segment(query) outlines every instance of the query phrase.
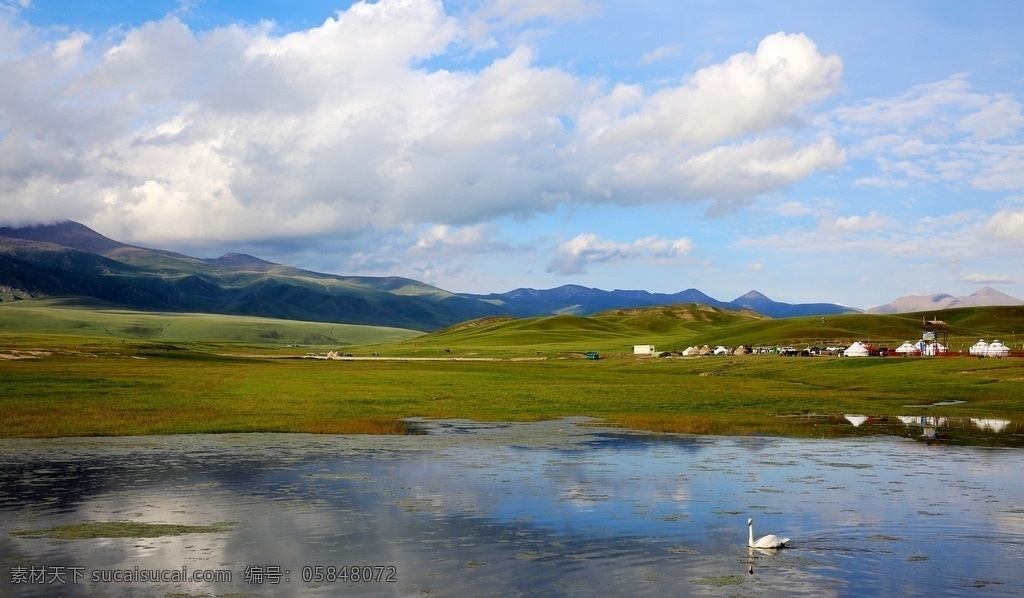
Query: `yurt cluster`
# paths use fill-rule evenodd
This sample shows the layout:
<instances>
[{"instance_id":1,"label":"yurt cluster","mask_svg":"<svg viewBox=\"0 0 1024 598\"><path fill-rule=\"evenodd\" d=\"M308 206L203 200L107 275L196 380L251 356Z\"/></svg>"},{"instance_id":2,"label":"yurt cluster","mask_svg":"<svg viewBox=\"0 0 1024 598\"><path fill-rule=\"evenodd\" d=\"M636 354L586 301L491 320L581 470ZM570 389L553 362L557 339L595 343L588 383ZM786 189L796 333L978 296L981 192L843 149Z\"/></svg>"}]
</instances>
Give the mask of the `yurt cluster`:
<instances>
[{"instance_id":1,"label":"yurt cluster","mask_svg":"<svg viewBox=\"0 0 1024 598\"><path fill-rule=\"evenodd\" d=\"M998 340L994 340L991 344L986 343L984 339L981 339L969 349L970 355L992 357L1002 357L1009 356L1011 351L1010 347L1006 346Z\"/></svg>"},{"instance_id":2,"label":"yurt cluster","mask_svg":"<svg viewBox=\"0 0 1024 598\"><path fill-rule=\"evenodd\" d=\"M916 355L945 355L950 353L946 347L937 342L927 343L922 340L914 344L906 342L895 350L896 354L909 356ZM980 340L969 348L968 352L969 356L986 357L995 357L999 358L1010 356L1012 349L997 339L988 344L984 339Z\"/></svg>"},{"instance_id":3,"label":"yurt cluster","mask_svg":"<svg viewBox=\"0 0 1024 598\"><path fill-rule=\"evenodd\" d=\"M951 351L938 340L928 341L923 339L914 343L907 341L895 349L877 348L868 343L857 341L845 347L830 346L826 348L810 347L802 351L789 347L747 347L741 346L735 349L724 346L718 346L711 348L706 345L699 347L694 346L680 352L681 356L730 355L756 354L797 355L829 355L851 357L861 357L894 355L899 356L948 356L963 355L962 351ZM999 340L993 340L990 344L982 338L967 351L970 356L998 358L1021 354L1011 354L1011 347L1004 344ZM659 355L651 345L644 345L644 354Z\"/></svg>"}]
</instances>

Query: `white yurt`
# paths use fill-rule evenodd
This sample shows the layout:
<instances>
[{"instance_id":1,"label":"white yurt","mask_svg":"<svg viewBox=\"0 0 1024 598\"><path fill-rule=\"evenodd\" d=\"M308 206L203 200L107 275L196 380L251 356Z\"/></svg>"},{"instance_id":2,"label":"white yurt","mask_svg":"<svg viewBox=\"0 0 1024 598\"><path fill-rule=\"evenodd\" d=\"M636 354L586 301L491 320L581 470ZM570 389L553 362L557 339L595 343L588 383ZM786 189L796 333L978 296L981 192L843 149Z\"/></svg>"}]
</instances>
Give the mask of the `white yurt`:
<instances>
[{"instance_id":1,"label":"white yurt","mask_svg":"<svg viewBox=\"0 0 1024 598\"><path fill-rule=\"evenodd\" d=\"M922 355L930 356L934 356L943 353L947 353L947 348L943 345L936 341L937 342L928 343L921 347L921 351Z\"/></svg>"},{"instance_id":2,"label":"white yurt","mask_svg":"<svg viewBox=\"0 0 1024 598\"><path fill-rule=\"evenodd\" d=\"M697 356L701 353L698 347L691 346L684 350L682 354L685 356Z\"/></svg>"},{"instance_id":3,"label":"white yurt","mask_svg":"<svg viewBox=\"0 0 1024 598\"><path fill-rule=\"evenodd\" d=\"M866 357L870 355L870 353L866 345L860 341L856 341L849 346L843 353L844 356L849 357Z\"/></svg>"},{"instance_id":4,"label":"white yurt","mask_svg":"<svg viewBox=\"0 0 1024 598\"><path fill-rule=\"evenodd\" d=\"M899 347L894 351L898 354L903 355L918 355L921 353L920 349L916 345L912 344L908 341L906 341Z\"/></svg>"},{"instance_id":5,"label":"white yurt","mask_svg":"<svg viewBox=\"0 0 1024 598\"><path fill-rule=\"evenodd\" d=\"M969 348L969 355L985 355L988 348L988 344L982 339L976 343Z\"/></svg>"},{"instance_id":6,"label":"white yurt","mask_svg":"<svg viewBox=\"0 0 1024 598\"><path fill-rule=\"evenodd\" d=\"M1001 343L999 340L994 340L993 343L989 344L985 353L986 356L1001 357L1009 355L1010 351L1010 348Z\"/></svg>"}]
</instances>

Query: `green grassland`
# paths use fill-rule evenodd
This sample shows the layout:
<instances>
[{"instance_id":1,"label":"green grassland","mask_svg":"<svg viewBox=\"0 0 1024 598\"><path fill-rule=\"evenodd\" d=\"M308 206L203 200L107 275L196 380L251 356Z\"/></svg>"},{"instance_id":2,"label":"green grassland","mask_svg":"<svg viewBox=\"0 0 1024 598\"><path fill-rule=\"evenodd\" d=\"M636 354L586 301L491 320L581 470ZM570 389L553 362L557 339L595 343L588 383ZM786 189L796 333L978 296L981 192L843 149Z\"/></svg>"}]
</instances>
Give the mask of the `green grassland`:
<instances>
[{"instance_id":1,"label":"green grassland","mask_svg":"<svg viewBox=\"0 0 1024 598\"><path fill-rule=\"evenodd\" d=\"M633 343L685 348L694 344L795 344L821 327L820 318L772 320L750 314L692 306L616 311L584 319L572 316L471 322L433 334L349 347L355 356L381 355L393 359L331 360L300 359L308 350L274 342L224 341L203 332L196 341L170 339L176 320L162 331L155 324L175 315L95 310L80 315L84 326L22 323L16 331L10 314L24 309L68 310L57 305L1 306L0 335L0 437L35 437L226 432L401 433L409 430L405 417L466 418L483 421L534 421L570 416L590 416L627 427L660 431L745 434L810 434L809 429L773 416L818 413L913 414L1006 418L1024 423L1024 358L787 358L765 355L691 358L646 358L629 355ZM1011 341L1016 330L1024 330L1024 308L978 308L937 313L964 336ZM830 316L825 324L849 337L904 340L920 335L920 316ZM608 358L596 361L582 359L578 351L601 350ZM275 321L249 323L257 330L285 324ZM948 406L906 407L945 401L964 401ZM449 360L412 360L408 357L454 357ZM204 325L227 326L217 315ZM134 326L137 335L117 334ZM473 361L467 357L492 357L491 361Z\"/></svg>"},{"instance_id":2,"label":"green grassland","mask_svg":"<svg viewBox=\"0 0 1024 598\"><path fill-rule=\"evenodd\" d=\"M0 334L39 333L134 341L144 340L177 343L237 343L245 345L292 345L321 347L326 346L337 347L403 340L421 335L418 331L388 327L312 322L242 316L231 316L191 313L134 311L85 299L40 299L36 300L6 301L0 304Z\"/></svg>"}]
</instances>

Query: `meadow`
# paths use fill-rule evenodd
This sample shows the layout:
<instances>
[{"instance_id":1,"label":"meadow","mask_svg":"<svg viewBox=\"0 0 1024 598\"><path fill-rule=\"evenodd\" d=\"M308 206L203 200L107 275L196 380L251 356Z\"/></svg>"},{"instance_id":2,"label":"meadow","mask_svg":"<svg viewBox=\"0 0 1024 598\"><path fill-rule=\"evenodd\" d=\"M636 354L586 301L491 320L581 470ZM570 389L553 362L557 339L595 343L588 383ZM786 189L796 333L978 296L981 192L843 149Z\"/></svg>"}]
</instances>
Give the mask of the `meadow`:
<instances>
[{"instance_id":1,"label":"meadow","mask_svg":"<svg viewBox=\"0 0 1024 598\"><path fill-rule=\"evenodd\" d=\"M786 358L768 355L689 358L616 357L595 361L573 358L480 361L372 360L353 361L251 357L158 343L69 342L69 337L23 337L17 342L4 338L7 354L23 358L0 362L4 386L0 433L1 437L30 437L234 432L404 433L403 417L462 418L485 421L532 421L582 415L641 430L711 433L788 433L786 420L769 416L814 413L907 413L903 405L958 400L966 403L926 409L928 414L1023 419L1024 362L1019 359L934 358Z\"/></svg>"},{"instance_id":2,"label":"meadow","mask_svg":"<svg viewBox=\"0 0 1024 598\"><path fill-rule=\"evenodd\" d=\"M891 414L912 412L936 415L1024 419L1024 358L787 358L769 355L652 358L629 355L632 342L674 342L678 348L707 339L769 337L791 340L813 329L813 319L773 320L710 309L655 308L590 318L566 317L474 322L429 335L397 333L397 340L361 345L294 345L284 338L225 341L221 336L234 326L256 330L295 328L295 341L326 325L281 321L254 323L217 316L192 316L214 323L214 332L194 333L185 341L172 341L171 327L155 326L168 314L79 314L91 327L71 328L78 334L55 334L69 327L40 320L31 325L48 332L22 332L5 323L0 329L0 437L39 437L237 432L400 433L411 431L405 417L462 418L483 421L535 421L585 415L626 427L656 431L732 434L806 434L805 427L775 416L842 413ZM992 310L945 314L953 322L976 322L962 334L993 334L984 324L1016 326L1020 311ZM852 316L834 336L862 334L873 322L904 323L890 334L909 335L919 318ZM330 348L385 359L325 360L302 358L309 353ZM601 350L606 358L594 361L581 358L583 350ZM963 403L911 409L904 406L950 401ZM111 326L136 335L111 335ZM413 357L446 357L442 360L420 360ZM149 328L137 325L155 317Z\"/></svg>"}]
</instances>

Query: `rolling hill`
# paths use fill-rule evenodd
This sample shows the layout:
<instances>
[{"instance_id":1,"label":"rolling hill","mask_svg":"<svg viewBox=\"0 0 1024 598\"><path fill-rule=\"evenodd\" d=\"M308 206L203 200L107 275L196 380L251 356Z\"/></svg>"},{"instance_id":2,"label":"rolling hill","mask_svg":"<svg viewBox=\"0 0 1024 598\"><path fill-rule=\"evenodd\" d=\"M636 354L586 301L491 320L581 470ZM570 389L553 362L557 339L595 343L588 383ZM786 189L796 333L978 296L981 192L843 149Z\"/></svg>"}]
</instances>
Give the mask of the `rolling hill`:
<instances>
[{"instance_id":1,"label":"rolling hill","mask_svg":"<svg viewBox=\"0 0 1024 598\"><path fill-rule=\"evenodd\" d=\"M146 311L168 311L255 316L294 320L385 326L430 331L468 319L501 313L500 309L486 302L459 296L414 280L397 277L352 277L327 275L272 263L252 256L230 253L215 259L201 259L167 251L134 246L111 240L80 224L68 221L56 224L21 228L0 228L0 292L10 297L87 297Z\"/></svg>"},{"instance_id":2,"label":"rolling hill","mask_svg":"<svg viewBox=\"0 0 1024 598\"><path fill-rule=\"evenodd\" d=\"M312 322L243 316L172 312L146 312L125 309L117 305L79 299L73 301L57 298L16 301L0 303L0 334L7 335L59 336L67 338L81 337L118 343L139 341L165 343L238 344L266 347L303 346L328 347L335 349L353 345L401 341L423 334L413 330L380 326Z\"/></svg>"},{"instance_id":3,"label":"rolling hill","mask_svg":"<svg viewBox=\"0 0 1024 598\"><path fill-rule=\"evenodd\" d=\"M661 350L685 349L685 340L712 331L753 322L769 322L769 318L749 310L737 311L698 303L644 308L615 309L589 316L579 316L568 314L526 318L488 318L466 322L410 340L387 345L383 350L389 355L420 355L447 351L455 355L497 355L528 352L553 353L596 351L615 353L631 353L633 344L654 344Z\"/></svg>"},{"instance_id":4,"label":"rolling hill","mask_svg":"<svg viewBox=\"0 0 1024 598\"><path fill-rule=\"evenodd\" d=\"M453 355L488 355L598 351L617 354L630 353L634 344L654 344L659 351L680 351L690 346L742 345L789 346L804 348L810 345L849 344L858 339L894 348L904 341L922 338L923 314L879 315L857 313L828 316L823 321L820 316L773 319L749 310L738 311L698 304L683 304L650 308L616 309L589 316L562 315L527 318L489 318L467 322L413 339L389 344L379 349L389 355L430 354L445 350ZM1024 306L959 308L927 313L928 318L940 317L949 327L948 345L951 351L965 350L979 338L1001 339L1019 352L1024 329Z\"/></svg>"}]
</instances>

